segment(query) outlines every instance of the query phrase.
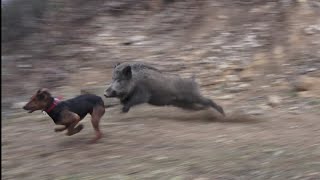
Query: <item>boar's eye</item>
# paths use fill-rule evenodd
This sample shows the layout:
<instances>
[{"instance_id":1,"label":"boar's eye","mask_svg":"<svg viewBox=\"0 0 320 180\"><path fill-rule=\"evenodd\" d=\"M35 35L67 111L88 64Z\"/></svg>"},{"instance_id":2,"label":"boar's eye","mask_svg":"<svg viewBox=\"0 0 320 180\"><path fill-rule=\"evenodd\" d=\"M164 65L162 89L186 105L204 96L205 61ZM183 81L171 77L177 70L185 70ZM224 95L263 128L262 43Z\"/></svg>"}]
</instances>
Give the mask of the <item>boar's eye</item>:
<instances>
[{"instance_id":1,"label":"boar's eye","mask_svg":"<svg viewBox=\"0 0 320 180\"><path fill-rule=\"evenodd\" d=\"M131 79L132 75L132 73L131 66L129 66L125 67L122 71L122 75L126 78L124 79L129 79L127 80Z\"/></svg>"}]
</instances>

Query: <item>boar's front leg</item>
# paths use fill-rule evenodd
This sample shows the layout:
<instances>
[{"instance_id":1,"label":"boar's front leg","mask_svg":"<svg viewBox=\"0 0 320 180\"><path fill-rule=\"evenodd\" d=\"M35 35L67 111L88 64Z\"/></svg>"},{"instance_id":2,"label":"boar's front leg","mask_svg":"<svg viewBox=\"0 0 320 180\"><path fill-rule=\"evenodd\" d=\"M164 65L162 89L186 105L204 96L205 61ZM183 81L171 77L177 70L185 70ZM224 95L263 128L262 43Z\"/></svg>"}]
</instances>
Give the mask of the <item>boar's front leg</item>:
<instances>
[{"instance_id":1,"label":"boar's front leg","mask_svg":"<svg viewBox=\"0 0 320 180\"><path fill-rule=\"evenodd\" d=\"M134 93L123 102L123 106L122 111L123 113L127 113L131 107L136 105L148 102L150 98L150 94L147 92L143 90L139 89L140 90L136 90L135 93Z\"/></svg>"}]
</instances>

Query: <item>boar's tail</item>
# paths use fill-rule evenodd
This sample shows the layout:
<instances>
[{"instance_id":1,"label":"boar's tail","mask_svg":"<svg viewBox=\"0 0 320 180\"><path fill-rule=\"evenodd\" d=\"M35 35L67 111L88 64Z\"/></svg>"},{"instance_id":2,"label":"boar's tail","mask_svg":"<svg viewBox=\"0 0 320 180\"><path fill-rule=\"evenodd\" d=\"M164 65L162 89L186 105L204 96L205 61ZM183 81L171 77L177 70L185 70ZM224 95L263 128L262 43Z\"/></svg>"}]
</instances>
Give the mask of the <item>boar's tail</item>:
<instances>
[{"instance_id":1,"label":"boar's tail","mask_svg":"<svg viewBox=\"0 0 320 180\"><path fill-rule=\"evenodd\" d=\"M191 76L192 81L195 81L195 77L196 78L194 74Z\"/></svg>"},{"instance_id":2,"label":"boar's tail","mask_svg":"<svg viewBox=\"0 0 320 180\"><path fill-rule=\"evenodd\" d=\"M149 65L142 63L137 63L132 66L134 66L138 69L140 70L144 69L148 69L156 71L161 72L160 70L150 65Z\"/></svg>"}]
</instances>

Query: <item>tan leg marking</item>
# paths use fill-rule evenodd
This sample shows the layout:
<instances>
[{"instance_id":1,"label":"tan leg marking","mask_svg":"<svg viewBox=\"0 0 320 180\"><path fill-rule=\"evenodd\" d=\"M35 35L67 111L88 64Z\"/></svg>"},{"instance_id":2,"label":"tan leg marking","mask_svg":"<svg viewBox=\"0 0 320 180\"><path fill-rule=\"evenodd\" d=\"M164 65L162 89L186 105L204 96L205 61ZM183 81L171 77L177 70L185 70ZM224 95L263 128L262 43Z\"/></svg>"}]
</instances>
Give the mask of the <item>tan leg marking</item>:
<instances>
[{"instance_id":1,"label":"tan leg marking","mask_svg":"<svg viewBox=\"0 0 320 180\"><path fill-rule=\"evenodd\" d=\"M93 143L94 143L101 138L103 134L102 133L100 130L99 125L100 120L102 116L103 116L105 112L105 108L102 106L96 106L93 108L93 112L91 114L91 121L96 134L96 137L90 142Z\"/></svg>"}]
</instances>

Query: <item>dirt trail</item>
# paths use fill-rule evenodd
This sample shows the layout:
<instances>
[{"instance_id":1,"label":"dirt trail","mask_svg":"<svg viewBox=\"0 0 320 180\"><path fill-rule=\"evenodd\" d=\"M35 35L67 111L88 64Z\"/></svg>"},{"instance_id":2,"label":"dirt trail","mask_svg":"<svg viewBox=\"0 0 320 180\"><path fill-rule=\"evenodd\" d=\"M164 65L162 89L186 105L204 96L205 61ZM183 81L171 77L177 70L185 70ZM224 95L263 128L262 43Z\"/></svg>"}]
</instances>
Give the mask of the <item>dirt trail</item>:
<instances>
[{"instance_id":1,"label":"dirt trail","mask_svg":"<svg viewBox=\"0 0 320 180\"><path fill-rule=\"evenodd\" d=\"M250 1L199 1L189 0L170 3L152 13L139 3L135 6L124 6L118 14L110 11L108 2L92 1L88 4L74 4L70 1L60 13L46 14L47 23L41 31L23 39L16 44L5 44L2 60L2 89L2 179L116 179L121 180L132 179L195 180L218 179L257 180L272 179L276 180L297 179L307 180L320 179L320 127L319 120L320 114L319 83L313 83L320 79L320 54L319 7L317 1L266 1L260 0ZM62 95L65 99L80 94L80 90L92 88L96 94L103 96L101 87L111 80L112 67L116 62L139 61L150 63L167 73L174 73L186 77L195 75L203 94L223 106L228 116L227 122L215 118L216 114L210 111L189 112L171 107L155 107L144 105L132 108L128 114L121 114L119 105L108 109L101 122L101 127L106 136L97 144L90 145L86 143L95 135L88 119L83 120L84 130L75 136L69 137L53 131L54 123L46 116L39 112L29 114L21 110L21 106L38 87L49 87L55 95ZM90 19L85 15L93 9L97 10L94 15L89 13ZM297 90L297 84L303 87L304 91ZM81 24L77 19L89 19Z\"/></svg>"}]
</instances>

